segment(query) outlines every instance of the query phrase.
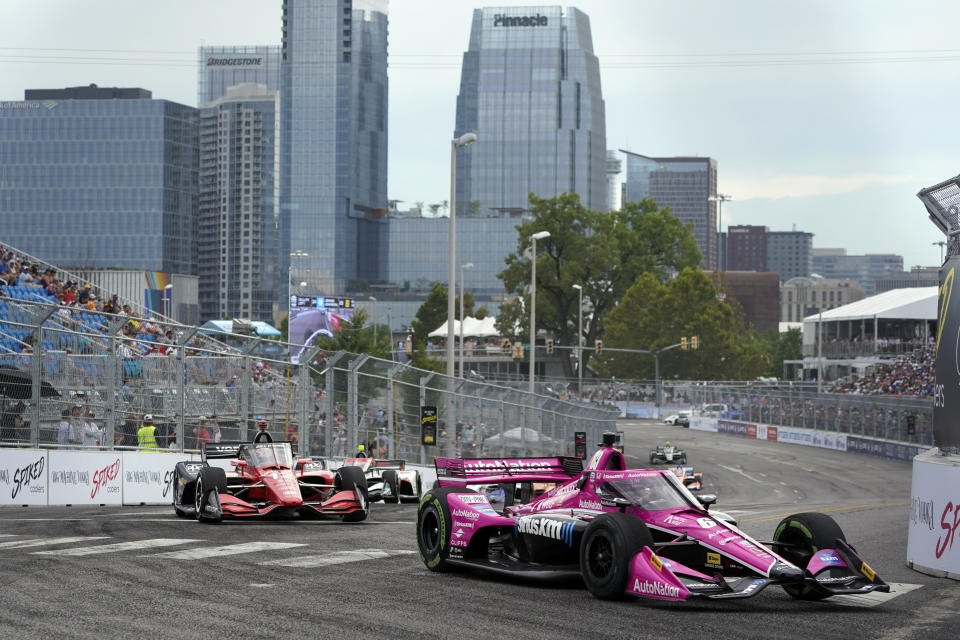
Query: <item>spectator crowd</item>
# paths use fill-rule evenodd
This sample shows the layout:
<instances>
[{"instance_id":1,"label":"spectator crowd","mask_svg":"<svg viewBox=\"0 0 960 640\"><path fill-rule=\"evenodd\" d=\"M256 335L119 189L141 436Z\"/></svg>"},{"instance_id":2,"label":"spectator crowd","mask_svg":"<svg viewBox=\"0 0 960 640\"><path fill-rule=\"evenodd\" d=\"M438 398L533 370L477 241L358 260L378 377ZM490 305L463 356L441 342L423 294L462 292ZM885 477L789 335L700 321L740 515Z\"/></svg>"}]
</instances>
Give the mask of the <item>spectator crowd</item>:
<instances>
[{"instance_id":1,"label":"spectator crowd","mask_svg":"<svg viewBox=\"0 0 960 640\"><path fill-rule=\"evenodd\" d=\"M894 395L924 397L932 397L935 378L935 349L931 346L927 346L913 355L898 359L888 364L879 365L861 377L838 383L825 390L832 393L871 395Z\"/></svg>"}]
</instances>

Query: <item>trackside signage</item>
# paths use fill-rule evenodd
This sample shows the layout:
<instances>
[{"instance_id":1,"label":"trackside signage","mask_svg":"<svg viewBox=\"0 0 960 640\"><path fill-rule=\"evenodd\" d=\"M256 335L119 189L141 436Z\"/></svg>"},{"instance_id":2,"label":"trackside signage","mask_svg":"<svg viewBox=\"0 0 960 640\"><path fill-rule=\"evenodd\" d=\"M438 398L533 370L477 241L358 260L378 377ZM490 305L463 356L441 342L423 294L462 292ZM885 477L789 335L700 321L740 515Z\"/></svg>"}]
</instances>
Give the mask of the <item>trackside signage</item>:
<instances>
[{"instance_id":1,"label":"trackside signage","mask_svg":"<svg viewBox=\"0 0 960 640\"><path fill-rule=\"evenodd\" d=\"M123 456L123 490L122 495L124 504L156 503L171 502L171 481L175 464L186 457L179 454L165 453L125 452Z\"/></svg>"},{"instance_id":2,"label":"trackside signage","mask_svg":"<svg viewBox=\"0 0 960 640\"><path fill-rule=\"evenodd\" d=\"M960 475L960 464L950 462L950 458L939 458L935 452L920 454L913 461L911 500L909 511L907 552L907 564L912 567L950 573L953 578L960 577L960 505L960 484L956 481Z\"/></svg>"},{"instance_id":3,"label":"trackside signage","mask_svg":"<svg viewBox=\"0 0 960 640\"><path fill-rule=\"evenodd\" d=\"M48 504L55 505L69 504L73 505L122 504L121 452L95 452L51 451L49 455L49 499Z\"/></svg>"},{"instance_id":4,"label":"trackside signage","mask_svg":"<svg viewBox=\"0 0 960 640\"><path fill-rule=\"evenodd\" d=\"M0 505L47 505L47 481L48 469L46 452L39 450L0 450L0 499Z\"/></svg>"}]
</instances>

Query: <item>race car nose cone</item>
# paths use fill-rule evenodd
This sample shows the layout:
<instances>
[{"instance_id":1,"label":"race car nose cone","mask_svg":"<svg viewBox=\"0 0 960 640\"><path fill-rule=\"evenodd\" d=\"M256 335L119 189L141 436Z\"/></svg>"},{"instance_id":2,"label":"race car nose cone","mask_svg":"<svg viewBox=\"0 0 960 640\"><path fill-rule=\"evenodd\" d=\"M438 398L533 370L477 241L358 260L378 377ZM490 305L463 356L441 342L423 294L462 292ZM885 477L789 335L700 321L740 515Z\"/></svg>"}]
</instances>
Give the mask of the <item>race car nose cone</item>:
<instances>
[{"instance_id":1,"label":"race car nose cone","mask_svg":"<svg viewBox=\"0 0 960 640\"><path fill-rule=\"evenodd\" d=\"M803 569L779 561L770 571L770 578L776 580L798 580L803 578L804 574Z\"/></svg>"}]
</instances>

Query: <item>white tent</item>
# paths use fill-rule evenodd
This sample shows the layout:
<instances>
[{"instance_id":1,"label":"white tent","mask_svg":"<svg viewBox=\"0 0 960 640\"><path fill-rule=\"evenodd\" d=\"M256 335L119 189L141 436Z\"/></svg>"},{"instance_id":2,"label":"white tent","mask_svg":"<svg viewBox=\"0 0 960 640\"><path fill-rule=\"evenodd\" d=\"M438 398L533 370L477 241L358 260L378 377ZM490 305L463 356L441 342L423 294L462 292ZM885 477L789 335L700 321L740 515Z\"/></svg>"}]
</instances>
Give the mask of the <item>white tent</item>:
<instances>
[{"instance_id":1,"label":"white tent","mask_svg":"<svg viewBox=\"0 0 960 640\"><path fill-rule=\"evenodd\" d=\"M466 317L463 322L463 337L489 337L498 335L495 325L495 318L490 316L481 320L473 317ZM448 336L447 324L445 321L440 327L428 334L429 337L439 337L444 338ZM460 334L460 321L454 319L454 333L457 338Z\"/></svg>"}]
</instances>

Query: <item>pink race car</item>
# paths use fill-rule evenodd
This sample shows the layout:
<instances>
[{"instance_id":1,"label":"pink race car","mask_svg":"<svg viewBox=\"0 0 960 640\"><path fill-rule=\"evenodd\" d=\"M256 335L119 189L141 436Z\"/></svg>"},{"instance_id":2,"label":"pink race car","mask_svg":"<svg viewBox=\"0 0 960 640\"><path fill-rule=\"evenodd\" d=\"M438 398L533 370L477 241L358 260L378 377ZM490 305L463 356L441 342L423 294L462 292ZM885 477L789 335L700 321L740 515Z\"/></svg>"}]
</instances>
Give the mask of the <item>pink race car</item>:
<instances>
[{"instance_id":1,"label":"pink race car","mask_svg":"<svg viewBox=\"0 0 960 640\"><path fill-rule=\"evenodd\" d=\"M693 496L671 470L626 469L622 453L612 447L616 434L604 434L604 442L585 467L579 458L473 459L437 458L438 487L427 492L419 505L416 541L427 569L440 572L463 567L540 580L580 576L591 594L602 599L617 599L627 595L666 600L685 600L692 597L721 598L750 598L772 583L781 586L795 599L818 600L834 595L889 591L889 586L856 553L833 518L820 513L801 513L782 519L769 542L759 542L738 529L729 517L707 509L717 499L710 495ZM557 486L526 503L513 505L511 485L551 481ZM485 496L467 487L494 484L507 485L502 513L495 510Z\"/></svg>"}]
</instances>

